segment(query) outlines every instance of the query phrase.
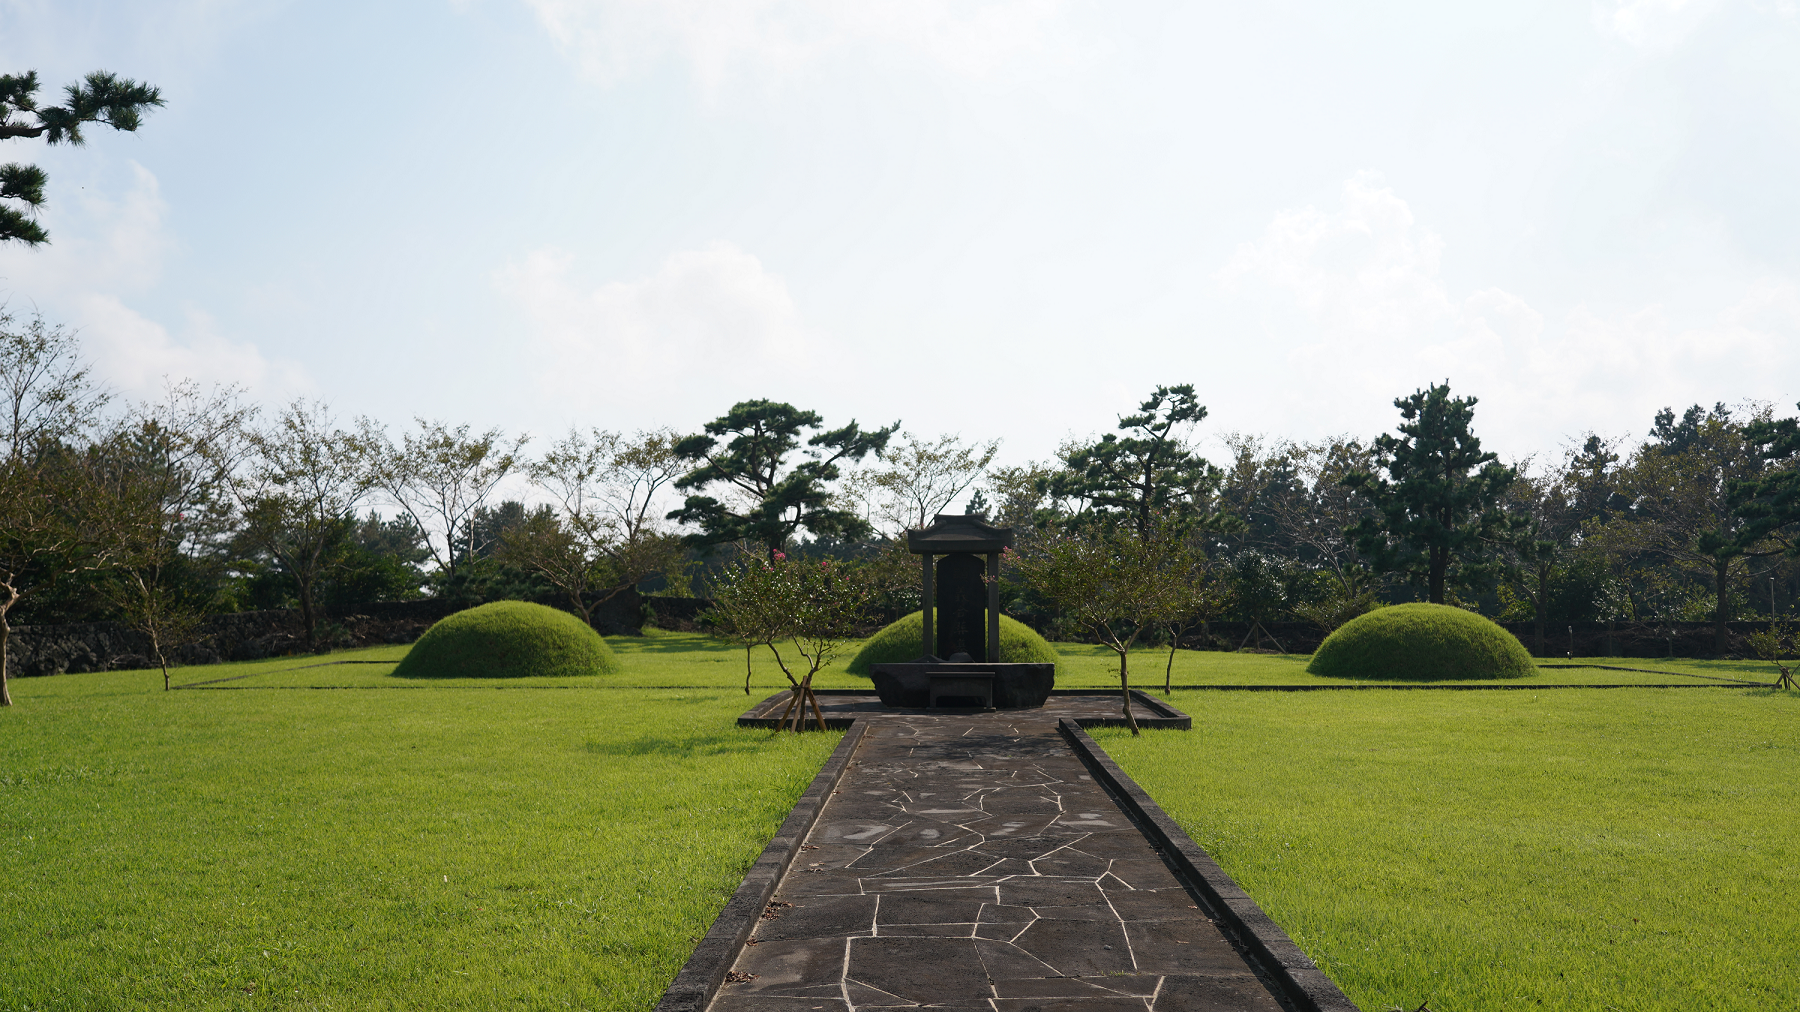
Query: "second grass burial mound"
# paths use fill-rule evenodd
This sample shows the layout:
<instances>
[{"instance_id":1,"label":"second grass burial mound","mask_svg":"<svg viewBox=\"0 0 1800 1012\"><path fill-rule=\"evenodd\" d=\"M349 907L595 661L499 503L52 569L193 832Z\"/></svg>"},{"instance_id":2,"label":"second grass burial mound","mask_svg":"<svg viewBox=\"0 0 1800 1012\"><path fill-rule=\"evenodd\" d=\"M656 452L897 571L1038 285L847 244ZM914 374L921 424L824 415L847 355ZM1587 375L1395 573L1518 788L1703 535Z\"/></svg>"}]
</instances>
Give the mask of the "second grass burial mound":
<instances>
[{"instance_id":1,"label":"second grass burial mound","mask_svg":"<svg viewBox=\"0 0 1800 1012\"><path fill-rule=\"evenodd\" d=\"M1536 664L1517 638L1487 618L1457 607L1420 603L1383 607L1353 619L1328 636L1316 652L1307 670L1318 676L1358 679L1404 681L1476 680L1523 677L1536 674Z\"/></svg>"},{"instance_id":2,"label":"second grass burial mound","mask_svg":"<svg viewBox=\"0 0 1800 1012\"><path fill-rule=\"evenodd\" d=\"M846 668L849 673L866 677L871 675L874 664L907 663L919 659L922 649L922 612L913 612L886 626L869 639ZM1059 655L1049 642L1027 626L1009 617L1001 616L999 661L1010 663L1058 663Z\"/></svg>"},{"instance_id":3,"label":"second grass burial mound","mask_svg":"<svg viewBox=\"0 0 1800 1012\"><path fill-rule=\"evenodd\" d=\"M593 629L572 614L539 604L503 600L456 613L437 622L418 640L393 672L394 676L416 678L483 678L560 677L613 674L621 668L611 648Z\"/></svg>"}]
</instances>

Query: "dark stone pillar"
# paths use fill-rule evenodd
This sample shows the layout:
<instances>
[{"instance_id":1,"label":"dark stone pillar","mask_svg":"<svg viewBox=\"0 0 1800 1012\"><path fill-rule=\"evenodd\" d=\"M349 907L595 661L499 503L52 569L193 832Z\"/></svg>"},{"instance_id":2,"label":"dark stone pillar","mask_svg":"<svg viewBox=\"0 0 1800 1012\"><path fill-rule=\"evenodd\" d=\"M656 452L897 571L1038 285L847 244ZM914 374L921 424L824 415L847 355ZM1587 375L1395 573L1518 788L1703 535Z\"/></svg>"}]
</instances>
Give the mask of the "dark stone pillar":
<instances>
[{"instance_id":1,"label":"dark stone pillar","mask_svg":"<svg viewBox=\"0 0 1800 1012\"><path fill-rule=\"evenodd\" d=\"M946 660L960 653L972 660L983 660L987 654L986 631L986 604L987 590L983 577L984 565L979 557L965 552L945 555L937 566L936 578L937 616L937 656Z\"/></svg>"},{"instance_id":2,"label":"dark stone pillar","mask_svg":"<svg viewBox=\"0 0 1800 1012\"><path fill-rule=\"evenodd\" d=\"M999 553L989 553L987 557L986 578L986 605L987 631L986 642L987 652L986 661L997 663L1000 659L1000 635L999 626L1000 614L999 591Z\"/></svg>"},{"instance_id":3,"label":"dark stone pillar","mask_svg":"<svg viewBox=\"0 0 1800 1012\"><path fill-rule=\"evenodd\" d=\"M930 554L922 554L922 617L923 631L921 660L934 655L935 640L934 631L935 601L933 571L934 557Z\"/></svg>"}]
</instances>

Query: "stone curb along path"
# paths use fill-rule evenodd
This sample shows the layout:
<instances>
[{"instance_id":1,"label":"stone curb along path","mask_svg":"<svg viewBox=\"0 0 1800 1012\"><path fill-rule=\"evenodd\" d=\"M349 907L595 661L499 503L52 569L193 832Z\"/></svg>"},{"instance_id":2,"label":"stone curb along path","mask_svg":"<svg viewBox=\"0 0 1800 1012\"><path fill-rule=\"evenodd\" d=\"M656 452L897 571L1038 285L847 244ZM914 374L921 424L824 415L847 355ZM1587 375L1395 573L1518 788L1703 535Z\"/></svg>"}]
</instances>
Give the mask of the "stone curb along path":
<instances>
[{"instance_id":1,"label":"stone curb along path","mask_svg":"<svg viewBox=\"0 0 1800 1012\"><path fill-rule=\"evenodd\" d=\"M1043 709L972 713L860 714L658 1005L659 1012L842 1012L924 1008L994 1012L1223 1012L1229 1010L1356 1012L1356 1008L1252 901L1080 728L1118 715L1118 696L1054 696Z\"/></svg>"}]
</instances>

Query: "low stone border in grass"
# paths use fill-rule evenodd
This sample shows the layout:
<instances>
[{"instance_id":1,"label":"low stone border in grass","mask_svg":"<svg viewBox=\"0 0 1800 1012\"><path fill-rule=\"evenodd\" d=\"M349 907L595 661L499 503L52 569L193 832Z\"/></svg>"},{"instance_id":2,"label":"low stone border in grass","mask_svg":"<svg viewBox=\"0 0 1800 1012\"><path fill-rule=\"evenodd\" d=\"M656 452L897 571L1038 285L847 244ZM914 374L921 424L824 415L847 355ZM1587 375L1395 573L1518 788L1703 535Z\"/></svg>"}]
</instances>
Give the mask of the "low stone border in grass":
<instances>
[{"instance_id":1,"label":"low stone border in grass","mask_svg":"<svg viewBox=\"0 0 1800 1012\"><path fill-rule=\"evenodd\" d=\"M1162 854L1186 887L1205 907L1207 913L1260 971L1266 974L1287 1001L1302 1012L1358 1012L1357 1007L1170 816L1133 781L1076 722L1064 718L1058 728L1099 783L1113 795Z\"/></svg>"},{"instance_id":2,"label":"low stone border in grass","mask_svg":"<svg viewBox=\"0 0 1800 1012\"><path fill-rule=\"evenodd\" d=\"M876 694L864 689L816 689L826 728L840 730L850 729L858 718L867 716L944 715L966 711L917 709L890 709L881 705ZM1142 690L1132 689L1136 725L1140 727L1190 730L1193 722L1188 714ZM738 727L772 729L782 726L781 716L792 696L790 690L782 690L755 704L736 719ZM1101 700L1116 700L1119 693L1098 689L1058 689L1050 691L1051 698L1068 697ZM1127 726L1124 717L1084 713L1069 718L1086 727L1109 726ZM802 723L806 729L817 729L817 718L809 710Z\"/></svg>"},{"instance_id":3,"label":"low stone border in grass","mask_svg":"<svg viewBox=\"0 0 1800 1012\"><path fill-rule=\"evenodd\" d=\"M1131 689L1135 721L1140 728L1155 728L1191 730L1193 718L1184 712L1140 689ZM1122 713L1116 717L1102 717L1084 716L1074 719L1080 727L1129 727ZM1065 690L1052 690L1052 696L1082 696L1115 699L1118 694L1101 689L1069 689ZM1140 707L1148 713L1139 712Z\"/></svg>"},{"instance_id":4,"label":"low stone border in grass","mask_svg":"<svg viewBox=\"0 0 1800 1012\"><path fill-rule=\"evenodd\" d=\"M866 730L867 722L853 725L794 806L772 840L766 846L656 1007L658 1012L702 1012L716 992L831 795L842 778Z\"/></svg>"},{"instance_id":5,"label":"low stone border in grass","mask_svg":"<svg viewBox=\"0 0 1800 1012\"><path fill-rule=\"evenodd\" d=\"M1195 691L1294 692L1323 691L1367 691L1386 690L1409 691L1526 691L1580 689L1722 689L1775 688L1775 684L1749 681L1735 682L1720 681L1703 683L1498 684L1416 684L1392 683L1336 685L1255 685L1174 684L1172 690Z\"/></svg>"}]
</instances>

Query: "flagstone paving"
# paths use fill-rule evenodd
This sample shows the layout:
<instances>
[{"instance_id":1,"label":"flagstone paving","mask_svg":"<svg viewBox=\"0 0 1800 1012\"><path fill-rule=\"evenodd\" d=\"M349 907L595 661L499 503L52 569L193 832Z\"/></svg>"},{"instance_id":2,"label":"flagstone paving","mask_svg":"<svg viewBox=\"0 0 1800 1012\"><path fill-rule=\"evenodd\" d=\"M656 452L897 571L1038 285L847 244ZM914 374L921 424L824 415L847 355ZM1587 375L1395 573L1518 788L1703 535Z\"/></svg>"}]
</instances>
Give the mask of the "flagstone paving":
<instances>
[{"instance_id":1,"label":"flagstone paving","mask_svg":"<svg viewBox=\"0 0 1800 1012\"><path fill-rule=\"evenodd\" d=\"M711 1012L824 1012L921 1007L992 1012L1065 1009L1075 1012L1201 1012L1282 1009L1271 990L1188 894L1147 839L1090 775L1056 728L1057 719L1090 708L1116 714L1117 697L1054 697L1044 709L980 714L874 716L845 774L710 1006Z\"/></svg>"}]
</instances>

